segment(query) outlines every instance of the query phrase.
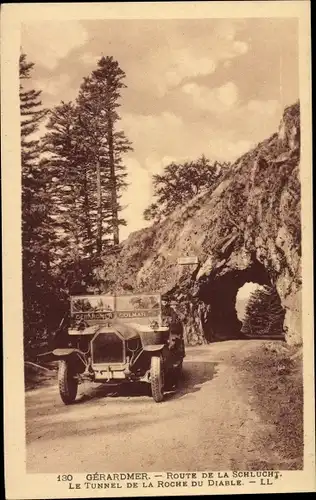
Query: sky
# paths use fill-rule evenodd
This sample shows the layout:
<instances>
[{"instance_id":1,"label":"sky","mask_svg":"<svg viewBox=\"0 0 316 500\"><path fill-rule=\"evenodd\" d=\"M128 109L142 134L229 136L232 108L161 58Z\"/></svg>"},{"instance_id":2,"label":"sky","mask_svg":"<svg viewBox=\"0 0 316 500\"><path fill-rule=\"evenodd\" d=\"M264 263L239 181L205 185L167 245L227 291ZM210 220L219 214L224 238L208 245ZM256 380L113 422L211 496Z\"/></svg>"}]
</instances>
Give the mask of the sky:
<instances>
[{"instance_id":1,"label":"sky","mask_svg":"<svg viewBox=\"0 0 316 500\"><path fill-rule=\"evenodd\" d=\"M35 64L32 76L32 85L42 91L42 101L45 108L75 99L83 78L91 73L101 56L113 56L126 74L126 88L122 94L119 127L132 142L134 151L125 156L129 185L122 198L127 226L121 229L121 240L132 232L148 225L141 215L152 199L152 175L163 171L164 166L173 161L195 160L203 154L211 160L235 161L242 154L277 130L284 107L298 100L298 63L297 20L276 18L254 19L242 19L143 20L43 21L23 25L21 40L22 49ZM43 125L38 133L46 131Z\"/></svg>"},{"instance_id":2,"label":"sky","mask_svg":"<svg viewBox=\"0 0 316 500\"><path fill-rule=\"evenodd\" d=\"M264 287L256 283L250 282L246 282L243 286L239 288L236 297L235 307L237 315L238 321L243 321L245 317L246 309L250 298L253 293L257 290L263 290Z\"/></svg>"}]
</instances>

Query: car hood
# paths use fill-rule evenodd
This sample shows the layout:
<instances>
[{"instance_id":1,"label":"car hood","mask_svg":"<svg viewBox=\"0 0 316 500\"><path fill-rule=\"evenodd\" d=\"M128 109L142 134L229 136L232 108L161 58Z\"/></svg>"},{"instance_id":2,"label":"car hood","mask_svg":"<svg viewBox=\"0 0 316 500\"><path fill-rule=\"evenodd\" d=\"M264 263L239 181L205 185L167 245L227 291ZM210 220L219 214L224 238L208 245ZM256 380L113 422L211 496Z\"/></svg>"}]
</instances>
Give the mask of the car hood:
<instances>
[{"instance_id":1,"label":"car hood","mask_svg":"<svg viewBox=\"0 0 316 500\"><path fill-rule=\"evenodd\" d=\"M140 324L136 323L126 323L116 319L110 324L99 325L95 325L85 328L83 331L79 332L76 331L77 334L88 334L93 335L101 333L107 333L116 332L119 336L125 340L127 340L138 337L143 338L146 333L155 333L167 331L169 329L166 327L160 327L152 329L147 325Z\"/></svg>"}]
</instances>

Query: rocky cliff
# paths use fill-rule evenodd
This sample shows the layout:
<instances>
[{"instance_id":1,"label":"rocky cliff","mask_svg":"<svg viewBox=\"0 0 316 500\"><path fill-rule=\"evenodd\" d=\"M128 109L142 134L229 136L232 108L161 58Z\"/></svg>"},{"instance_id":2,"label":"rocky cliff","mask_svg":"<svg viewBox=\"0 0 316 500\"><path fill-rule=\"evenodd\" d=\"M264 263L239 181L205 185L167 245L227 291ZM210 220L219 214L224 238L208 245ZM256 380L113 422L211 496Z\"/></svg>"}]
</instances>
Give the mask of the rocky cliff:
<instances>
[{"instance_id":1,"label":"rocky cliff","mask_svg":"<svg viewBox=\"0 0 316 500\"><path fill-rule=\"evenodd\" d=\"M220 179L215 190L200 194L160 223L132 234L119 248L116 254L103 257L101 266L95 269L95 277L104 292L162 291L166 300L171 300L185 326L186 338L189 343L206 342L216 339L238 337L240 333L240 324L235 311L236 292L247 281L276 287L285 311L284 329L286 340L290 343L301 343L301 259L300 242L301 238L300 219L300 121L299 102L285 109L278 131L272 136L238 159ZM196 255L199 261L198 265L177 265L178 257Z\"/></svg>"}]
</instances>

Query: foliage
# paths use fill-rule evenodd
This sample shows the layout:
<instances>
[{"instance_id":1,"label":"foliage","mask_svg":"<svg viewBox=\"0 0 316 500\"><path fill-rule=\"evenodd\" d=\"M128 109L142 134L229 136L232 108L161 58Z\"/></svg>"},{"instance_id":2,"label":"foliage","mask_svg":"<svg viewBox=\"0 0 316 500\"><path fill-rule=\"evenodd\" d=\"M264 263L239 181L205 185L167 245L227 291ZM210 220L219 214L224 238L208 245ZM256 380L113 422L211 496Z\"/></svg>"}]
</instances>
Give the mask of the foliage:
<instances>
[{"instance_id":1,"label":"foliage","mask_svg":"<svg viewBox=\"0 0 316 500\"><path fill-rule=\"evenodd\" d=\"M22 262L24 330L24 345L27 356L29 347L45 337L47 329L48 306L47 295L51 290L49 252L50 244L54 237L50 227L49 212L50 201L46 189L47 178L46 173L42 171L40 162L41 146L40 142L35 136L39 126L46 114L46 110L42 108L40 97L42 92L29 88L28 82L34 65L26 60L26 55L22 53L19 60L20 92L21 140L22 205Z\"/></svg>"},{"instance_id":2,"label":"foliage","mask_svg":"<svg viewBox=\"0 0 316 500\"><path fill-rule=\"evenodd\" d=\"M119 243L119 226L125 223L119 216L121 191L126 185L126 173L122 156L132 148L123 131L117 128L120 93L125 86L123 82L125 74L112 57L102 57L92 74L84 79L75 102L62 102L50 111L43 109L40 101L41 91L32 89L30 79L34 64L27 61L26 54L20 54L20 99L21 123L23 283L25 356L29 357L42 343L46 345L69 307L69 294L74 288L87 291L90 285L97 286L92 273L98 255L103 251L106 244L112 246ZM39 140L39 125L48 114L47 133Z\"/></svg>"},{"instance_id":3,"label":"foliage","mask_svg":"<svg viewBox=\"0 0 316 500\"><path fill-rule=\"evenodd\" d=\"M126 170L122 160L122 155L132 149L130 143L122 130L116 130L116 126L120 118L118 112L120 105L121 90L127 86L123 83L126 75L112 57L103 57L99 60L97 69L93 71L89 77L85 78L81 86L77 102L80 126L85 136L85 154L95 169L95 197L97 216L97 251L100 255L102 248L103 221L106 221L112 235L114 245L119 244L119 226L126 223L123 219L119 219L121 190L126 187Z\"/></svg>"},{"instance_id":4,"label":"foliage","mask_svg":"<svg viewBox=\"0 0 316 500\"><path fill-rule=\"evenodd\" d=\"M145 220L158 220L170 214L178 207L184 204L206 189L212 189L218 177L227 166L226 163L222 165L217 162L212 164L203 154L198 160L189 162L189 161L179 164L173 162L164 168L163 174L157 174L153 175L154 201L144 212L144 216Z\"/></svg>"},{"instance_id":5,"label":"foliage","mask_svg":"<svg viewBox=\"0 0 316 500\"><path fill-rule=\"evenodd\" d=\"M121 192L126 186L126 171L122 156L132 148L123 131L117 129L117 124L120 118L118 112L121 89L125 88L124 80L125 74L112 57L103 57L99 60L97 68L89 76L84 78L76 101L67 103L62 102L51 111L44 142L46 150L51 154L45 159L50 176L49 192L53 201L53 215L61 246L78 259L96 253L100 255L106 246L119 244L119 226L126 223L119 217Z\"/></svg>"},{"instance_id":6,"label":"foliage","mask_svg":"<svg viewBox=\"0 0 316 500\"><path fill-rule=\"evenodd\" d=\"M283 334L284 311L281 305L280 299L276 289L265 286L266 287L259 288L252 293L246 308L244 320L243 319L242 334L250 336L279 336Z\"/></svg>"},{"instance_id":7,"label":"foliage","mask_svg":"<svg viewBox=\"0 0 316 500\"><path fill-rule=\"evenodd\" d=\"M54 227L58 235L59 250L59 254L70 253L75 259L91 254L93 245L92 234L93 218L89 196L89 190L93 172L86 155L85 135L78 122L78 107L71 102L67 103L62 102L51 111L47 127L48 131L44 138L45 148L49 155L45 162L50 175L49 191L52 202L52 214L54 221Z\"/></svg>"}]
</instances>

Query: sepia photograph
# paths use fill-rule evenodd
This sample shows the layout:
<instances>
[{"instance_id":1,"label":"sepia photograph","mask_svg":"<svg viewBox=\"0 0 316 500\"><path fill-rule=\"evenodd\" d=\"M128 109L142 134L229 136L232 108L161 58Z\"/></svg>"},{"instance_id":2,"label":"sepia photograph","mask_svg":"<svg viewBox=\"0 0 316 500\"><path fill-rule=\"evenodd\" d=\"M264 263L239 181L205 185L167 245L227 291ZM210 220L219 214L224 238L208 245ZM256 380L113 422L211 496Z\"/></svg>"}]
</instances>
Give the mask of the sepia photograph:
<instances>
[{"instance_id":1,"label":"sepia photograph","mask_svg":"<svg viewBox=\"0 0 316 500\"><path fill-rule=\"evenodd\" d=\"M17 224L17 260L11 260L18 276L15 309L22 324L16 330L19 393L7 397L20 398L23 473L43 489L46 476L65 489L45 497L132 496L242 492L247 485L259 494L277 486L285 473L309 474L307 484L315 486L314 451L311 447L306 462L306 437L313 425L313 391L304 386L312 379L313 319L311 276L312 262L311 204L310 93L308 74L302 77L302 68L309 70L310 51L305 66L302 62L302 31L309 34L309 2L206 2L208 15L196 16L193 1L188 16L182 16L180 5L173 4L175 14L163 15L168 2L160 2L160 15L136 15L136 4L112 8L107 15L83 15L87 4L68 5L73 17L51 7L52 15L21 15L15 56L18 81L15 88L18 111L11 116L19 142L19 164L5 163L4 217L9 217L9 191L15 194ZM6 259L10 253L8 241L11 221L4 224ZM12 302L5 299L8 321L14 316ZM8 298L14 283L7 272ZM292 16L281 3L297 7ZM252 4L253 17L240 4ZM19 194L8 187L14 177ZM222 7L234 3L236 11ZM311 404L307 409L306 390Z\"/></svg>"}]
</instances>

